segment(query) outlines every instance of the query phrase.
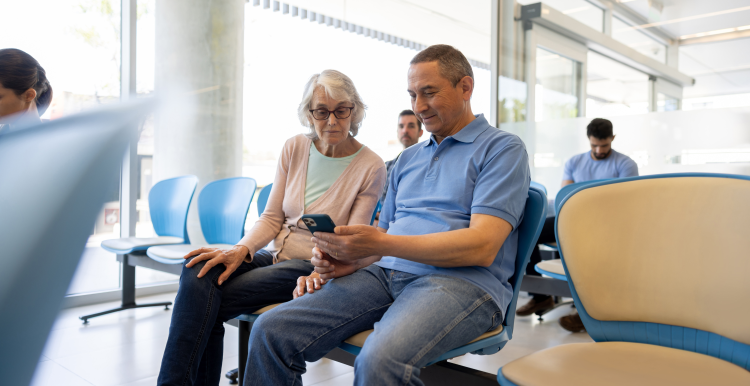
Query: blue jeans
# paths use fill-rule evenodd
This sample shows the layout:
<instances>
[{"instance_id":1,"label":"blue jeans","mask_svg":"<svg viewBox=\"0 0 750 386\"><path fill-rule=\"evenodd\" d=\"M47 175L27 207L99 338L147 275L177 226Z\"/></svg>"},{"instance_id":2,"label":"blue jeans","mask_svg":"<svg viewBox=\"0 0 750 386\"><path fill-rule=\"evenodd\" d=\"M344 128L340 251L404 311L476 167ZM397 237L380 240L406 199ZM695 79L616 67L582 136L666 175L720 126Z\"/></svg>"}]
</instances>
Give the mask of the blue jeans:
<instances>
[{"instance_id":1,"label":"blue jeans","mask_svg":"<svg viewBox=\"0 0 750 386\"><path fill-rule=\"evenodd\" d=\"M420 369L446 352L469 342L485 332L497 328L503 320L503 315L489 294L464 279L440 275L428 275L420 276L371 265L350 275L332 280L315 293L306 295L263 314L255 323L251 331L249 356L243 385L302 385L301 376L305 371L305 363L318 360L351 336L363 331L374 328L355 362L355 385L422 385L419 375Z\"/></svg>"},{"instance_id":2,"label":"blue jeans","mask_svg":"<svg viewBox=\"0 0 750 386\"><path fill-rule=\"evenodd\" d=\"M225 265L219 265L213 268L202 278L196 277L205 264L204 261L190 268L183 266L178 293L175 301L168 338L157 383L159 385L218 385L220 380L223 352L224 327L223 323L243 313L250 313L268 305L291 300L298 276L311 274L313 267L309 261L291 260L273 264L273 256L267 250L261 250L256 253L252 262L242 264L222 286L217 285L218 277L225 271Z\"/></svg>"}]
</instances>

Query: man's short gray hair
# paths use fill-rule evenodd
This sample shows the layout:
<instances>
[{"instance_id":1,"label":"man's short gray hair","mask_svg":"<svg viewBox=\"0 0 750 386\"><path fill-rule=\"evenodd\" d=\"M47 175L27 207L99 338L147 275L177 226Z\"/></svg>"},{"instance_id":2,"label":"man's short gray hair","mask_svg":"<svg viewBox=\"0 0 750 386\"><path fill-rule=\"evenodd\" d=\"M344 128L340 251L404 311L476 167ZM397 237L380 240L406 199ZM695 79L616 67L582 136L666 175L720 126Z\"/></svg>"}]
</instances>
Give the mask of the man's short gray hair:
<instances>
[{"instance_id":1,"label":"man's short gray hair","mask_svg":"<svg viewBox=\"0 0 750 386\"><path fill-rule=\"evenodd\" d=\"M441 44L436 44L428 47L420 52L411 60L410 64L413 65L418 63L431 62L437 61L441 76L451 81L452 85L455 87L461 79L467 76L474 78L472 68L469 62L464 55L460 51L449 45Z\"/></svg>"},{"instance_id":2,"label":"man's short gray hair","mask_svg":"<svg viewBox=\"0 0 750 386\"><path fill-rule=\"evenodd\" d=\"M351 114L351 124L349 131L352 137L356 136L365 116L366 105L364 104L351 79L341 72L334 70L325 70L318 74L314 74L307 83L305 87L302 100L298 108L298 116L301 124L309 128L311 132L305 135L314 140L318 138L316 131L312 122L313 118L310 112L314 91L321 86L329 97L339 100L347 101L353 103L354 107Z\"/></svg>"}]
</instances>

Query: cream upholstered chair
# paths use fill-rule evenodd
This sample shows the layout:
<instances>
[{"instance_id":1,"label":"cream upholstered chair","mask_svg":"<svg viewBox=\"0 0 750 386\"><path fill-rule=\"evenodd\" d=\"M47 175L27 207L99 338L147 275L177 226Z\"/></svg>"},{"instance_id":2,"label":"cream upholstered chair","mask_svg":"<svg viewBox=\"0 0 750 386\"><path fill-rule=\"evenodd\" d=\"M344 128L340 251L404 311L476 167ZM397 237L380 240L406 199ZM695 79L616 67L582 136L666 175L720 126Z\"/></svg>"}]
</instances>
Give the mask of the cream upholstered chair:
<instances>
[{"instance_id":1,"label":"cream upholstered chair","mask_svg":"<svg viewBox=\"0 0 750 386\"><path fill-rule=\"evenodd\" d=\"M750 203L750 178L745 176L710 174L672 174L612 180L582 187L570 194L561 204L556 226L557 238L567 278L580 316L588 332L596 342L564 345L543 350L514 361L501 368L497 377L501 385L634 385L695 384L750 385L750 279L750 258L744 247L750 235Z\"/></svg>"}]
</instances>

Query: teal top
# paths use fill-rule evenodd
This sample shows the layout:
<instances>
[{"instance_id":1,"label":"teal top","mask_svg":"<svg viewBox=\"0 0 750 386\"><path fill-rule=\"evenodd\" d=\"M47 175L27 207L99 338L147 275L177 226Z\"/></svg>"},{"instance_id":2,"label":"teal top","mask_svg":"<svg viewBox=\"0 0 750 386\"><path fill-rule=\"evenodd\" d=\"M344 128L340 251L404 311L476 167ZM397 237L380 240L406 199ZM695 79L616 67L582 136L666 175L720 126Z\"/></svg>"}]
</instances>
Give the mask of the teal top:
<instances>
[{"instance_id":1,"label":"teal top","mask_svg":"<svg viewBox=\"0 0 750 386\"><path fill-rule=\"evenodd\" d=\"M311 143L307 172L305 190L305 209L324 194L333 184L344 171L355 157L359 154L364 145L355 154L345 157L337 158L327 157L319 152L313 143Z\"/></svg>"}]
</instances>

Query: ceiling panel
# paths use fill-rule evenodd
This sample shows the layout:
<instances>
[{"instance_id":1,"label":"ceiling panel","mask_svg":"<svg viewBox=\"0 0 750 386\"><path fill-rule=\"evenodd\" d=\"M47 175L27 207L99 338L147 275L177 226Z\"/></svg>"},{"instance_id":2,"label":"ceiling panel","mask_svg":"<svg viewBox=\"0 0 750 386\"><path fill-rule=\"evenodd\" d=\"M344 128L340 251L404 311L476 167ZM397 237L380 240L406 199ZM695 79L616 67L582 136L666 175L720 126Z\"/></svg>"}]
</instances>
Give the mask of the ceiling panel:
<instances>
[{"instance_id":1,"label":"ceiling panel","mask_svg":"<svg viewBox=\"0 0 750 386\"><path fill-rule=\"evenodd\" d=\"M634 0L636 1L623 2L625 6L629 7L651 22L670 21L704 15L741 8L750 7L750 0L662 0L663 6L661 13L650 7L648 0ZM708 16L701 18L665 24L659 27L674 35L679 36L742 26L750 24L750 9L742 11L737 11L714 16Z\"/></svg>"}]
</instances>

